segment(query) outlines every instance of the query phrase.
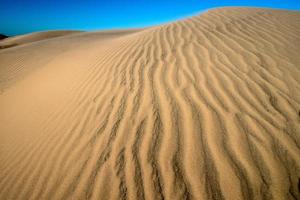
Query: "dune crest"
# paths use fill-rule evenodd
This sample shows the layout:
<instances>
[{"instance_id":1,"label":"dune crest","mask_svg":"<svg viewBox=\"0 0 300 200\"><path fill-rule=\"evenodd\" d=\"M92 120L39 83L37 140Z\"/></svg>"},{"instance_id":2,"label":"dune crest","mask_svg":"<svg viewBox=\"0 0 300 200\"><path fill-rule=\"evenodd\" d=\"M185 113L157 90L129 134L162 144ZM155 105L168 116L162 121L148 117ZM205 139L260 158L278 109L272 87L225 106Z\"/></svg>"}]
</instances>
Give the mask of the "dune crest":
<instances>
[{"instance_id":1,"label":"dune crest","mask_svg":"<svg viewBox=\"0 0 300 200\"><path fill-rule=\"evenodd\" d=\"M30 43L44 40L54 38L68 35L76 33L80 33L80 31L46 31L44 32L38 32L22 35L5 38L5 40L0 41L0 49L6 49L4 48L14 47L19 45L26 44Z\"/></svg>"},{"instance_id":2,"label":"dune crest","mask_svg":"<svg viewBox=\"0 0 300 200\"><path fill-rule=\"evenodd\" d=\"M300 199L299 187L300 171L300 13L280 10L232 7L215 9L188 19L146 29L109 35L98 32L73 34L20 46L0 50L0 199L185 199Z\"/></svg>"}]
</instances>

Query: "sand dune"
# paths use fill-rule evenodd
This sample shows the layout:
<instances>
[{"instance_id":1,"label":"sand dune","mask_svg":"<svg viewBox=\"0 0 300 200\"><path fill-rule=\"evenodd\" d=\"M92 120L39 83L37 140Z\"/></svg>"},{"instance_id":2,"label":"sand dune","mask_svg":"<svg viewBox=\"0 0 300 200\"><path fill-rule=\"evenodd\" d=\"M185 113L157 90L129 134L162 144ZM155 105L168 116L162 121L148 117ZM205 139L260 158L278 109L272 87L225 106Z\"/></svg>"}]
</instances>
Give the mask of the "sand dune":
<instances>
[{"instance_id":1,"label":"sand dune","mask_svg":"<svg viewBox=\"0 0 300 200\"><path fill-rule=\"evenodd\" d=\"M80 33L79 31L49 31L45 32L39 32L23 35L6 38L5 39L5 40L0 41L0 49L3 49L20 45L29 43L57 37L69 35L69 34Z\"/></svg>"},{"instance_id":2,"label":"sand dune","mask_svg":"<svg viewBox=\"0 0 300 200\"><path fill-rule=\"evenodd\" d=\"M8 36L4 35L5 34L0 34L0 40L6 39Z\"/></svg>"},{"instance_id":3,"label":"sand dune","mask_svg":"<svg viewBox=\"0 0 300 200\"><path fill-rule=\"evenodd\" d=\"M26 44L30 44L34 42L37 42L51 39L59 37L67 36L77 34L76 36L81 33L85 33L81 31L47 31L45 32L37 32L24 35L17 36L6 38L5 39L5 40L0 41L0 49L3 49L17 46ZM97 32L97 37L102 37L102 39L106 38L105 39L123 35L139 31L142 29L130 29L126 30L117 30L107 31ZM91 33L88 34L91 35Z\"/></svg>"},{"instance_id":4,"label":"sand dune","mask_svg":"<svg viewBox=\"0 0 300 200\"><path fill-rule=\"evenodd\" d=\"M77 33L0 50L0 199L194 199L300 199L300 13L289 11L233 7L215 9L185 20L141 30L114 32Z\"/></svg>"}]
</instances>

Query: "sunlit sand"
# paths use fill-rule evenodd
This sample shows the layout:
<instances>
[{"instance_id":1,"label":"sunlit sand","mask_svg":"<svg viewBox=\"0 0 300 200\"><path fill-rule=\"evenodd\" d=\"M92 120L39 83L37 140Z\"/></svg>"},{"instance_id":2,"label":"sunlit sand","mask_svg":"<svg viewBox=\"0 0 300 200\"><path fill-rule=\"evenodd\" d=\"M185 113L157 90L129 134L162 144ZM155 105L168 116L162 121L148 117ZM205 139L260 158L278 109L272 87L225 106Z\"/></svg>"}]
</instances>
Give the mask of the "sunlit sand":
<instances>
[{"instance_id":1,"label":"sunlit sand","mask_svg":"<svg viewBox=\"0 0 300 200\"><path fill-rule=\"evenodd\" d=\"M231 7L210 10L197 16L167 24L143 29L97 32L57 31L36 33L0 40L0 200L51 199L171 199L225 199L229 200L248 199L300 199L299 187L300 169L300 12L278 10Z\"/></svg>"}]
</instances>

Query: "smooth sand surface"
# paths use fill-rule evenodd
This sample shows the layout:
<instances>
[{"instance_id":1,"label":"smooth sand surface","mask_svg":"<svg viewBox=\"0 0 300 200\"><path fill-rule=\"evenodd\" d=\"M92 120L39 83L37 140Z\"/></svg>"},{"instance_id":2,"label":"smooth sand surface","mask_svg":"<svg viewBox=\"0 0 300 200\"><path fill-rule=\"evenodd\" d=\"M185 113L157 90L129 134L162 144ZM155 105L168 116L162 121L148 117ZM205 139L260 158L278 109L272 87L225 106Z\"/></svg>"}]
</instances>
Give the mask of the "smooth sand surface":
<instances>
[{"instance_id":1,"label":"smooth sand surface","mask_svg":"<svg viewBox=\"0 0 300 200\"><path fill-rule=\"evenodd\" d=\"M46 32L39 32L28 34L17 36L5 38L5 40L1 40L0 43L0 49L3 49L20 45L47 39L63 36L76 33L80 33L80 31L50 31Z\"/></svg>"},{"instance_id":2,"label":"smooth sand surface","mask_svg":"<svg viewBox=\"0 0 300 200\"><path fill-rule=\"evenodd\" d=\"M165 199L225 199L229 200L248 199L300 199L300 12L264 9L231 7L210 10L198 16L172 23L140 30L111 32L91 32L75 33L48 39L32 35L20 45L0 50L0 200L51 199L152 199L156 200Z\"/></svg>"}]
</instances>

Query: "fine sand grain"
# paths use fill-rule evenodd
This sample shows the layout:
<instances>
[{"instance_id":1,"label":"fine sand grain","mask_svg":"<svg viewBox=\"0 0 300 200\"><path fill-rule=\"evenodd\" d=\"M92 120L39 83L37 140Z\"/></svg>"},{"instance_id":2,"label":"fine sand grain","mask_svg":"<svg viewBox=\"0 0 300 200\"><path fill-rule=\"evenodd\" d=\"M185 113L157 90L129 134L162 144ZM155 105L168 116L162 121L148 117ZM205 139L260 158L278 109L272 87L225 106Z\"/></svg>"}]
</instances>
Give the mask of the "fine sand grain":
<instances>
[{"instance_id":1,"label":"fine sand grain","mask_svg":"<svg viewBox=\"0 0 300 200\"><path fill-rule=\"evenodd\" d=\"M248 199L300 199L300 12L265 9L229 7L210 10L198 16L164 25L138 30L99 32L49 32L9 38L0 42L0 46L7 46L0 51L0 200L113 199L167 199L171 200L194 199L225 199L229 200Z\"/></svg>"}]
</instances>

